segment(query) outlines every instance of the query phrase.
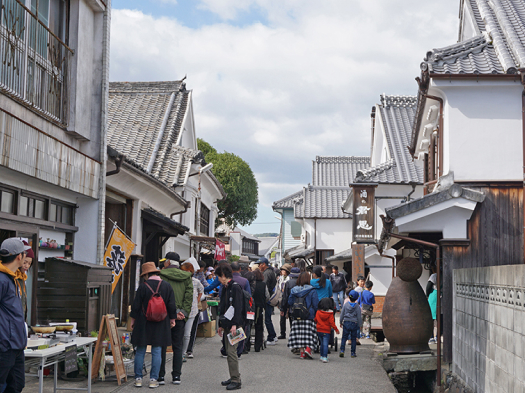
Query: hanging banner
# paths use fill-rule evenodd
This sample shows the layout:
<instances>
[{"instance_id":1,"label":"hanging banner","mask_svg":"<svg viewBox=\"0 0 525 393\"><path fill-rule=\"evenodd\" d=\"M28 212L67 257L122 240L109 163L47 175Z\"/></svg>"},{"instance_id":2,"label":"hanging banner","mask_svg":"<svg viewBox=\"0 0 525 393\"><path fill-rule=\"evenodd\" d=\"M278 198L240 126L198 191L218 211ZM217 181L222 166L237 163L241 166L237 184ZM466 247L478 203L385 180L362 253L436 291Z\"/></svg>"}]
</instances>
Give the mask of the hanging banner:
<instances>
[{"instance_id":1,"label":"hanging banner","mask_svg":"<svg viewBox=\"0 0 525 393\"><path fill-rule=\"evenodd\" d=\"M218 261L224 260L226 259L226 255L225 244L220 241L221 240L216 239L215 254L215 259Z\"/></svg>"},{"instance_id":2,"label":"hanging banner","mask_svg":"<svg viewBox=\"0 0 525 393\"><path fill-rule=\"evenodd\" d=\"M353 199L353 242L360 243L375 243L375 189L378 185L362 184L352 184L354 198Z\"/></svg>"},{"instance_id":3,"label":"hanging banner","mask_svg":"<svg viewBox=\"0 0 525 393\"><path fill-rule=\"evenodd\" d=\"M119 227L115 225L107 245L104 256L104 265L113 269L112 282L112 294L124 270L124 268L135 247L135 243L130 240L120 229Z\"/></svg>"}]
</instances>

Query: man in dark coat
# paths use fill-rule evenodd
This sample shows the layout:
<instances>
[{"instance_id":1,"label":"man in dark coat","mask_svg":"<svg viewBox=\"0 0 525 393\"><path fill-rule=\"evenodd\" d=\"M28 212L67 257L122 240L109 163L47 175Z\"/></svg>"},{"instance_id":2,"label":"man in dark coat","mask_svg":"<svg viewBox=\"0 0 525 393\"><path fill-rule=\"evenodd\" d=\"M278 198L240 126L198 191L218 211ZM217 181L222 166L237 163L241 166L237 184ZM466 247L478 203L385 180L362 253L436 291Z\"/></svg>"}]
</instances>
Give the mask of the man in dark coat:
<instances>
[{"instance_id":1,"label":"man in dark coat","mask_svg":"<svg viewBox=\"0 0 525 393\"><path fill-rule=\"evenodd\" d=\"M24 314L21 299L22 289L15 279L17 270L23 266L24 260L29 247L24 245L21 240L14 238L8 238L1 243L0 250L1 261L0 266L0 392L21 393L25 385L25 361L24 352L27 342L26 327L24 321Z\"/></svg>"},{"instance_id":2,"label":"man in dark coat","mask_svg":"<svg viewBox=\"0 0 525 393\"><path fill-rule=\"evenodd\" d=\"M276 276L274 270L269 266L269 262L267 258L263 257L258 260L259 268L263 273L264 277L264 281L267 286L271 297L275 289L277 282ZM278 340L272 321L271 317L273 312L274 307L268 304L267 304L265 308L265 324L267 331L267 345L276 345Z\"/></svg>"},{"instance_id":3,"label":"man in dark coat","mask_svg":"<svg viewBox=\"0 0 525 393\"><path fill-rule=\"evenodd\" d=\"M245 325L244 307L244 295L241 286L234 281L231 266L226 263L221 263L217 269L216 274L223 286L220 302L219 310L220 320L219 335L223 338L223 334L227 336L230 332L234 337L237 333L237 327L241 327ZM221 386L226 386L226 390L235 390L241 388L241 382L237 352L238 343L232 345L226 336L223 341L226 350L230 377L228 380L221 382Z\"/></svg>"},{"instance_id":4,"label":"man in dark coat","mask_svg":"<svg viewBox=\"0 0 525 393\"><path fill-rule=\"evenodd\" d=\"M290 327L293 321L289 312L290 307L288 304L288 299L290 295L292 288L296 286L297 279L300 274L300 269L297 267L292 267L291 270L288 281L285 284L284 288L282 292L281 306L280 310L281 312L281 316L286 316L288 313L289 322L290 320Z\"/></svg>"},{"instance_id":5,"label":"man in dark coat","mask_svg":"<svg viewBox=\"0 0 525 393\"><path fill-rule=\"evenodd\" d=\"M147 280L138 287L134 300L130 314L131 318L132 333L131 342L136 348L134 367L135 377L135 386L142 387L142 370L147 346L151 344L151 352L152 358L149 388L155 388L159 386L159 374L161 363L161 348L171 345L171 327L176 325L177 312L173 290L170 285L162 280L159 275L160 271L156 267L154 262L147 262L142 265L142 271L141 276L148 276ZM165 319L159 322L147 321L145 314L149 301L155 292L158 292L165 303L168 315Z\"/></svg>"}]
</instances>

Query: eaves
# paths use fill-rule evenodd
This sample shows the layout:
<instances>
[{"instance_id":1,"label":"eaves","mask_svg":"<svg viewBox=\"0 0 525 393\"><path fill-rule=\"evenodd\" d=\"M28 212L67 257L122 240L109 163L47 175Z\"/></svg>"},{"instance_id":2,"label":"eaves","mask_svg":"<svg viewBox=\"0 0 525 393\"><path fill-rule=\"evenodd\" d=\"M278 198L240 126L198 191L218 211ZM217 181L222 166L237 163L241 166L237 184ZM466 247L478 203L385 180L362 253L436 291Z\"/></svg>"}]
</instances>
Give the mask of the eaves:
<instances>
[{"instance_id":1,"label":"eaves","mask_svg":"<svg viewBox=\"0 0 525 393\"><path fill-rule=\"evenodd\" d=\"M173 199L180 204L186 208L190 207L189 206L189 202L184 199L171 188L159 180L147 173L143 171L124 159L122 163L122 167L131 173L143 179L152 185L153 187L162 189L167 194ZM115 157L108 156L109 160L114 161Z\"/></svg>"}]
</instances>

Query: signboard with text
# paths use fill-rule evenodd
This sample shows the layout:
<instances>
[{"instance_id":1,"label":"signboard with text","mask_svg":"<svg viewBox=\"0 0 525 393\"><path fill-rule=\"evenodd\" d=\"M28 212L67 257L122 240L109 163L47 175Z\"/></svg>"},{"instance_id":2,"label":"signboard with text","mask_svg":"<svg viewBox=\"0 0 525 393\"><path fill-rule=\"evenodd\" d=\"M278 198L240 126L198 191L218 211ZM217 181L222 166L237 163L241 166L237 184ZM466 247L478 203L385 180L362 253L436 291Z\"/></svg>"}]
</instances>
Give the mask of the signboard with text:
<instances>
[{"instance_id":1,"label":"signboard with text","mask_svg":"<svg viewBox=\"0 0 525 393\"><path fill-rule=\"evenodd\" d=\"M362 184L352 184L353 192L353 242L360 243L375 243L375 189L378 185Z\"/></svg>"},{"instance_id":2,"label":"signboard with text","mask_svg":"<svg viewBox=\"0 0 525 393\"><path fill-rule=\"evenodd\" d=\"M216 240L215 255L215 259L218 261L224 260L226 259L226 255L225 244L219 240L217 238Z\"/></svg>"},{"instance_id":3,"label":"signboard with text","mask_svg":"<svg viewBox=\"0 0 525 393\"><path fill-rule=\"evenodd\" d=\"M135 247L135 243L128 238L127 236L118 226L114 225L110 238L108 242L104 256L104 265L113 269L112 282L112 294L124 270L124 268L132 252Z\"/></svg>"}]
</instances>

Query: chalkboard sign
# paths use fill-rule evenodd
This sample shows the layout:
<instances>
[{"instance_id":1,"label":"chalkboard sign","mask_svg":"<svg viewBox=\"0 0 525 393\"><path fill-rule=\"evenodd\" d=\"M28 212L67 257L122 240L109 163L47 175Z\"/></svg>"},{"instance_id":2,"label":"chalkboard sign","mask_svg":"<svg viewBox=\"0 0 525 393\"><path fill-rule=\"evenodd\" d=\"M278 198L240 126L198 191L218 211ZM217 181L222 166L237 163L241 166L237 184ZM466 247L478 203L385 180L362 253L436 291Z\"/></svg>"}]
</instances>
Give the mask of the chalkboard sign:
<instances>
[{"instance_id":1,"label":"chalkboard sign","mask_svg":"<svg viewBox=\"0 0 525 393\"><path fill-rule=\"evenodd\" d=\"M69 374L70 373L78 370L77 359L77 345L72 345L65 348L65 358L64 362L65 374Z\"/></svg>"}]
</instances>

